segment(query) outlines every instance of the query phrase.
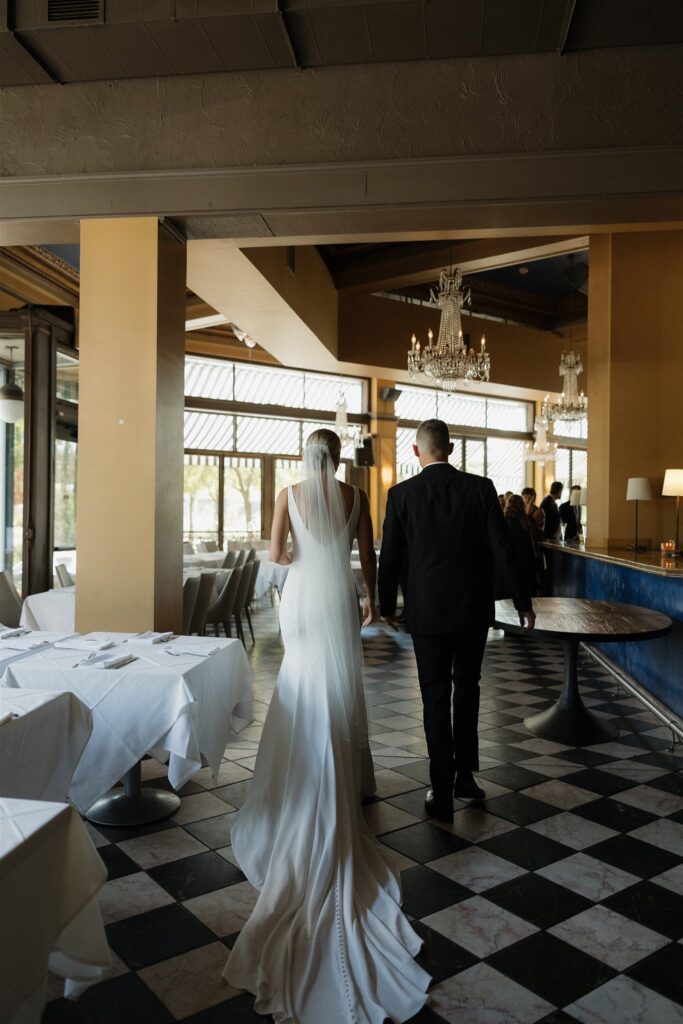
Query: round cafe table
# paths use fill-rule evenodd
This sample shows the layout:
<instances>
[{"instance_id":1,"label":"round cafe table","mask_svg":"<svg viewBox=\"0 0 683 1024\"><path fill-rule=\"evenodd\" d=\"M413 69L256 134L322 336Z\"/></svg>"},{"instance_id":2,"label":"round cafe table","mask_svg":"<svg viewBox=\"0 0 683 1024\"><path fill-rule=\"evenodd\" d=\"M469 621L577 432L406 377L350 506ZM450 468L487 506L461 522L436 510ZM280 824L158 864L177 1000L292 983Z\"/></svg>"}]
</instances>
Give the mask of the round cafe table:
<instances>
[{"instance_id":1,"label":"round cafe table","mask_svg":"<svg viewBox=\"0 0 683 1024\"><path fill-rule=\"evenodd\" d=\"M553 706L526 719L524 723L529 730L540 737L571 746L591 745L613 740L619 731L616 727L593 714L584 705L579 692L577 668L579 642L632 642L658 638L670 632L673 623L668 616L642 607L594 600L559 597L544 597L533 600L536 622L531 636L546 639L561 640L564 648L564 685L559 698ZM521 630L518 613L510 599L496 602L495 626L507 633L519 634Z\"/></svg>"}]
</instances>

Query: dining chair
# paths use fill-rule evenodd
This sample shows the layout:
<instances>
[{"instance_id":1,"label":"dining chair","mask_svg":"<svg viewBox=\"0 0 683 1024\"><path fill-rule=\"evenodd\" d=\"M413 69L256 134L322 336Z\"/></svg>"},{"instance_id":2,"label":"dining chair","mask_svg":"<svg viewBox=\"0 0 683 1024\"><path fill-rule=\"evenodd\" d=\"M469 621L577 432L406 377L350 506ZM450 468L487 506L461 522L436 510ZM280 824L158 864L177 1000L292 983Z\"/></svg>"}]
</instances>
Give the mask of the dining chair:
<instances>
[{"instance_id":1,"label":"dining chair","mask_svg":"<svg viewBox=\"0 0 683 1024\"><path fill-rule=\"evenodd\" d=\"M247 588L244 607L245 616L246 616L253 644L255 641L251 618L251 605L254 599L255 586L261 565L259 560L254 560L245 566L245 573L251 569L249 584Z\"/></svg>"},{"instance_id":2,"label":"dining chair","mask_svg":"<svg viewBox=\"0 0 683 1024\"><path fill-rule=\"evenodd\" d=\"M235 567L240 567L244 564L246 557L246 549L239 549L236 553Z\"/></svg>"},{"instance_id":3,"label":"dining chair","mask_svg":"<svg viewBox=\"0 0 683 1024\"><path fill-rule=\"evenodd\" d=\"M216 572L202 572L199 578L199 582L196 600L192 617L190 624L190 634L196 633L201 636L205 636L207 613L215 591L216 576Z\"/></svg>"},{"instance_id":4,"label":"dining chair","mask_svg":"<svg viewBox=\"0 0 683 1024\"><path fill-rule=\"evenodd\" d=\"M194 554L194 548L192 544L188 541L183 541L183 554Z\"/></svg>"},{"instance_id":5,"label":"dining chair","mask_svg":"<svg viewBox=\"0 0 683 1024\"><path fill-rule=\"evenodd\" d=\"M223 625L226 637L232 637L231 621L240 580L243 570L239 568L230 570L226 580L218 596L211 604L207 612L207 625L212 625L217 636L219 635L219 626Z\"/></svg>"},{"instance_id":6,"label":"dining chair","mask_svg":"<svg viewBox=\"0 0 683 1024\"><path fill-rule=\"evenodd\" d=\"M227 552L222 564L222 569L231 569L235 567L236 563L237 553L231 550Z\"/></svg>"},{"instance_id":7,"label":"dining chair","mask_svg":"<svg viewBox=\"0 0 683 1024\"><path fill-rule=\"evenodd\" d=\"M74 580L66 565L62 563L56 564L55 571L61 588L62 587L69 587L74 585Z\"/></svg>"},{"instance_id":8,"label":"dining chair","mask_svg":"<svg viewBox=\"0 0 683 1024\"><path fill-rule=\"evenodd\" d=\"M190 627L194 613L200 581L200 576L193 575L188 577L183 586L183 602L182 631L185 636L190 635Z\"/></svg>"},{"instance_id":9,"label":"dining chair","mask_svg":"<svg viewBox=\"0 0 683 1024\"><path fill-rule=\"evenodd\" d=\"M256 550L254 547L250 547L247 552L246 559L247 563L253 562L256 558Z\"/></svg>"},{"instance_id":10,"label":"dining chair","mask_svg":"<svg viewBox=\"0 0 683 1024\"><path fill-rule=\"evenodd\" d=\"M4 570L0 575L0 622L4 625L11 628L19 627L22 608L22 602L16 588L10 570Z\"/></svg>"},{"instance_id":11,"label":"dining chair","mask_svg":"<svg viewBox=\"0 0 683 1024\"><path fill-rule=\"evenodd\" d=\"M238 585L233 612L237 634L246 648L242 620L242 615L245 611L247 594L251 580L251 566L245 566L242 569L239 586Z\"/></svg>"},{"instance_id":12,"label":"dining chair","mask_svg":"<svg viewBox=\"0 0 683 1024\"><path fill-rule=\"evenodd\" d=\"M217 552L219 549L217 542L213 540L207 540L205 543L205 550L208 552Z\"/></svg>"},{"instance_id":13,"label":"dining chair","mask_svg":"<svg viewBox=\"0 0 683 1024\"><path fill-rule=\"evenodd\" d=\"M204 553L210 550L207 545L207 542L203 541L199 541L197 545L197 553Z\"/></svg>"}]
</instances>

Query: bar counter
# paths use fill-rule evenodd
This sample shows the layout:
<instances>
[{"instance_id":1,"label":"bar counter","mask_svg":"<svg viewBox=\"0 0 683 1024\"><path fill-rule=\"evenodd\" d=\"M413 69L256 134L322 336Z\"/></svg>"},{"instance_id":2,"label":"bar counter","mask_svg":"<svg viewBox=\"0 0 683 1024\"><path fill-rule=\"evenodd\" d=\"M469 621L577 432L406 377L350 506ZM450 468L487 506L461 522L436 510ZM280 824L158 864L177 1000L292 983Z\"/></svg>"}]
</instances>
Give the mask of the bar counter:
<instances>
[{"instance_id":1,"label":"bar counter","mask_svg":"<svg viewBox=\"0 0 683 1024\"><path fill-rule=\"evenodd\" d=\"M543 546L549 567L550 593L554 596L586 598L635 605L661 612L671 617L674 623L671 633L664 638L631 645L623 643L595 644L600 653L634 679L640 686L668 708L678 719L683 718L683 559L660 555L659 551L635 552L624 549L598 549L575 542L547 542Z\"/></svg>"}]
</instances>

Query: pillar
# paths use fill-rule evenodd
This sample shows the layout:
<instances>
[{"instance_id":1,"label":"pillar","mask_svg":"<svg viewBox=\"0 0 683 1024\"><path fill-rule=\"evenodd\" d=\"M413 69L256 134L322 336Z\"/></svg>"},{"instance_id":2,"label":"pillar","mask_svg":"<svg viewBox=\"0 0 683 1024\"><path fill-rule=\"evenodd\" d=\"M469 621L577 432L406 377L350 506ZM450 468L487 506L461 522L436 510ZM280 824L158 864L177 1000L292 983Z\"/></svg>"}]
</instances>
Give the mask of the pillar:
<instances>
[{"instance_id":1,"label":"pillar","mask_svg":"<svg viewBox=\"0 0 683 1024\"><path fill-rule=\"evenodd\" d=\"M382 389L396 387L395 382L376 378L372 378L370 385L370 411L371 417L370 428L373 440L373 446L375 466L370 470L369 487L369 497L375 537L381 537L385 513L388 489L396 483L396 444L397 422L393 399L382 399Z\"/></svg>"},{"instance_id":2,"label":"pillar","mask_svg":"<svg viewBox=\"0 0 683 1024\"><path fill-rule=\"evenodd\" d=\"M111 630L181 629L182 611L183 420L186 247L154 218L85 219L81 227L80 369L76 623L78 631Z\"/></svg>"},{"instance_id":3,"label":"pillar","mask_svg":"<svg viewBox=\"0 0 683 1024\"><path fill-rule=\"evenodd\" d=\"M649 477L654 501L640 503L640 541L658 547L660 540L672 537L675 511L674 499L660 497L665 469L683 465L683 402L679 391L683 374L683 316L680 297L683 292L683 231L663 231L592 236L590 240L590 267L588 325L588 358L590 366L588 461L588 486L590 506L587 542L600 547L621 547L633 542L634 504L625 500L628 477Z\"/></svg>"}]
</instances>

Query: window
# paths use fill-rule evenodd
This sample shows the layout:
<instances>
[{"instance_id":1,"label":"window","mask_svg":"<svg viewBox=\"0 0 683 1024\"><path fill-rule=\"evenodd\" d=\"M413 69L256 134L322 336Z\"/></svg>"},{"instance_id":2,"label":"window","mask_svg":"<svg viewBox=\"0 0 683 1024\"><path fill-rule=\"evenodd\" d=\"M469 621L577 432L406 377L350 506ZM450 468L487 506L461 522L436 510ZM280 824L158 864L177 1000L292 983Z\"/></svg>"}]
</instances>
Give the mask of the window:
<instances>
[{"instance_id":1,"label":"window","mask_svg":"<svg viewBox=\"0 0 683 1024\"><path fill-rule=\"evenodd\" d=\"M458 393L439 393L437 399L438 417L450 425L486 427L486 412L487 400L481 397L465 395Z\"/></svg>"},{"instance_id":2,"label":"window","mask_svg":"<svg viewBox=\"0 0 683 1024\"><path fill-rule=\"evenodd\" d=\"M228 539L234 536L260 538L262 526L262 461L257 458L226 457L224 461L224 503L223 507L224 531Z\"/></svg>"},{"instance_id":3,"label":"window","mask_svg":"<svg viewBox=\"0 0 683 1024\"><path fill-rule=\"evenodd\" d=\"M468 438L465 441L465 455L463 468L466 472L484 476L486 475L486 444L485 440L475 440Z\"/></svg>"},{"instance_id":4,"label":"window","mask_svg":"<svg viewBox=\"0 0 683 1024\"><path fill-rule=\"evenodd\" d=\"M587 451L583 449L572 449L565 447L558 447L555 460L555 479L563 483L565 488L564 492L565 496L574 484L585 488L587 484Z\"/></svg>"},{"instance_id":5,"label":"window","mask_svg":"<svg viewBox=\"0 0 683 1024\"><path fill-rule=\"evenodd\" d=\"M217 540L219 533L218 501L219 497L219 458L215 456L204 456L184 455L184 511L183 520L184 538L192 542L208 539Z\"/></svg>"},{"instance_id":6,"label":"window","mask_svg":"<svg viewBox=\"0 0 683 1024\"><path fill-rule=\"evenodd\" d=\"M395 414L399 419L404 420L422 421L437 416L437 399L436 392L430 389L414 387L403 387L395 403Z\"/></svg>"},{"instance_id":7,"label":"window","mask_svg":"<svg viewBox=\"0 0 683 1024\"><path fill-rule=\"evenodd\" d=\"M293 420L246 416L237 416L236 421L236 434L234 450L240 452L253 452L298 455L301 449L301 429L299 420Z\"/></svg>"},{"instance_id":8,"label":"window","mask_svg":"<svg viewBox=\"0 0 683 1024\"><path fill-rule=\"evenodd\" d=\"M185 410L184 446L186 449L204 451L233 451L235 447L234 416L229 415L189 411Z\"/></svg>"},{"instance_id":9,"label":"window","mask_svg":"<svg viewBox=\"0 0 683 1024\"><path fill-rule=\"evenodd\" d=\"M54 510L54 548L61 550L74 550L76 546L76 509L77 487L77 443L70 440L55 438L54 484L55 491Z\"/></svg>"},{"instance_id":10,"label":"window","mask_svg":"<svg viewBox=\"0 0 683 1024\"><path fill-rule=\"evenodd\" d=\"M509 490L519 495L526 484L525 442L506 438L490 437L487 441L487 475L493 482L497 493L505 493Z\"/></svg>"}]
</instances>

